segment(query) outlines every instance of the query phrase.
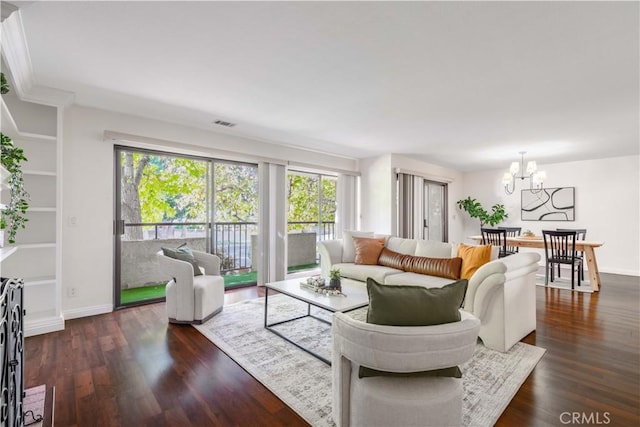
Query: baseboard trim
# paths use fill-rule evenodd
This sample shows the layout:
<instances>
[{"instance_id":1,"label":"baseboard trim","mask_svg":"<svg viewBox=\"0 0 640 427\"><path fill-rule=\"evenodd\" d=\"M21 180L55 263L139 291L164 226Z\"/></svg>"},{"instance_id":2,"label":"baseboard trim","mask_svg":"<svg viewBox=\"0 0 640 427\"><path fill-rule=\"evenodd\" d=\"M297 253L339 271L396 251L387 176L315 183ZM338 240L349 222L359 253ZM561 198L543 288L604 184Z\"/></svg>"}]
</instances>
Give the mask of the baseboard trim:
<instances>
[{"instance_id":1,"label":"baseboard trim","mask_svg":"<svg viewBox=\"0 0 640 427\"><path fill-rule=\"evenodd\" d=\"M48 333L57 331L64 330L65 326L65 319L63 315L43 318L30 321L27 314L25 317L24 332L26 337Z\"/></svg>"},{"instance_id":2,"label":"baseboard trim","mask_svg":"<svg viewBox=\"0 0 640 427\"><path fill-rule=\"evenodd\" d=\"M623 269L611 268L613 269L607 268L599 268L600 273L616 274L628 276L633 276L640 277L640 272L638 271Z\"/></svg>"},{"instance_id":3,"label":"baseboard trim","mask_svg":"<svg viewBox=\"0 0 640 427\"><path fill-rule=\"evenodd\" d=\"M113 311L113 305L109 304L102 304L104 305L99 305L67 310L63 311L64 318L68 320L102 314L109 313Z\"/></svg>"}]
</instances>

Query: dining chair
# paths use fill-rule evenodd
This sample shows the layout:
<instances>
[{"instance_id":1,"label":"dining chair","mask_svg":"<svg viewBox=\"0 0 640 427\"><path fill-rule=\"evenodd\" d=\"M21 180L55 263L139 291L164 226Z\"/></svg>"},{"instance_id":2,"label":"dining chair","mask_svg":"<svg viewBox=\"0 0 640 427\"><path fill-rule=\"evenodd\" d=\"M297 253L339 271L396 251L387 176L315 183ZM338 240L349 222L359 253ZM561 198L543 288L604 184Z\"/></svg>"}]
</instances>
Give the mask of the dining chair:
<instances>
[{"instance_id":1,"label":"dining chair","mask_svg":"<svg viewBox=\"0 0 640 427\"><path fill-rule=\"evenodd\" d=\"M482 244L486 245L489 244L500 248L499 255L500 258L513 254L507 252L506 239L506 230L500 229L481 228L482 238Z\"/></svg>"},{"instance_id":2,"label":"dining chair","mask_svg":"<svg viewBox=\"0 0 640 427\"><path fill-rule=\"evenodd\" d=\"M509 237L517 237L521 235L521 227L497 227L497 229L502 229L506 231L506 236ZM515 246L508 246L507 244L506 251L510 254L514 254L519 252L519 247Z\"/></svg>"},{"instance_id":3,"label":"dining chair","mask_svg":"<svg viewBox=\"0 0 640 427\"><path fill-rule=\"evenodd\" d=\"M582 259L578 258L575 248L576 236L576 231L566 231L544 230L542 232L543 236L546 260L545 277L545 285L549 284L549 275L552 283L554 280L555 266L566 265L571 265L571 289L575 289L574 285L576 273L578 277L578 286L581 286L581 279Z\"/></svg>"},{"instance_id":4,"label":"dining chair","mask_svg":"<svg viewBox=\"0 0 640 427\"><path fill-rule=\"evenodd\" d=\"M576 240L586 240L586 236L587 230L585 229L561 229L559 228L555 230L558 231L575 231L576 233ZM583 265L582 264L581 275L581 280L584 280L584 253L583 251L579 251L578 250L577 255L582 261ZM560 277L560 265L558 265L558 277Z\"/></svg>"}]
</instances>

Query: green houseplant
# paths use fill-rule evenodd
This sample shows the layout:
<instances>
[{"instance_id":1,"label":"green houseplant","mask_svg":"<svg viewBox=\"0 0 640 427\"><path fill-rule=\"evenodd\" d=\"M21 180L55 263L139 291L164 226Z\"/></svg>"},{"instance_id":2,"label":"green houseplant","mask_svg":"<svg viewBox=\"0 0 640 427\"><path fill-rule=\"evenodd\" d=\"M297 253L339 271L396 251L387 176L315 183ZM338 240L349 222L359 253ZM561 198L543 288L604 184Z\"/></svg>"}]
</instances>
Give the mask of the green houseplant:
<instances>
[{"instance_id":1,"label":"green houseplant","mask_svg":"<svg viewBox=\"0 0 640 427\"><path fill-rule=\"evenodd\" d=\"M487 225L494 226L508 218L508 214L506 213L504 205L500 204L494 204L491 208L491 213L487 212L477 200L469 196L468 198L457 201L458 208L468 213L471 218L478 218L480 221L481 228Z\"/></svg>"},{"instance_id":2,"label":"green houseplant","mask_svg":"<svg viewBox=\"0 0 640 427\"><path fill-rule=\"evenodd\" d=\"M329 284L330 288L341 290L340 270L338 269L331 269L329 273L330 278L330 282Z\"/></svg>"},{"instance_id":3,"label":"green houseplant","mask_svg":"<svg viewBox=\"0 0 640 427\"><path fill-rule=\"evenodd\" d=\"M19 229L24 228L27 221L26 214L28 208L29 194L24 187L24 180L22 170L22 162L27 161L23 149L15 146L11 138L0 132L1 152L1 164L9 174L6 182L10 192L10 198L9 203L3 206L0 217L0 230L7 230L8 240L9 243L15 243L15 237ZM4 74L1 74L1 93L4 94L9 91Z\"/></svg>"}]
</instances>

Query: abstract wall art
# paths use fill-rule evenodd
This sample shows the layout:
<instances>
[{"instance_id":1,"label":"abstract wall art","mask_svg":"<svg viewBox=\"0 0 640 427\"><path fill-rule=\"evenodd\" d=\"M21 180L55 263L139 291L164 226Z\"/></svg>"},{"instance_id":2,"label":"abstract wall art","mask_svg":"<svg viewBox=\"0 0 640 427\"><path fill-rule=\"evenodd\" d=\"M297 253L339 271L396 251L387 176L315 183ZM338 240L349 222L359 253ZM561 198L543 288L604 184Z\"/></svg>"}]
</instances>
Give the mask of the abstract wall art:
<instances>
[{"instance_id":1,"label":"abstract wall art","mask_svg":"<svg viewBox=\"0 0 640 427\"><path fill-rule=\"evenodd\" d=\"M530 190L522 190L521 195L521 219L524 221L575 221L575 187L562 187L560 188L545 188L540 191L535 193Z\"/></svg>"}]
</instances>

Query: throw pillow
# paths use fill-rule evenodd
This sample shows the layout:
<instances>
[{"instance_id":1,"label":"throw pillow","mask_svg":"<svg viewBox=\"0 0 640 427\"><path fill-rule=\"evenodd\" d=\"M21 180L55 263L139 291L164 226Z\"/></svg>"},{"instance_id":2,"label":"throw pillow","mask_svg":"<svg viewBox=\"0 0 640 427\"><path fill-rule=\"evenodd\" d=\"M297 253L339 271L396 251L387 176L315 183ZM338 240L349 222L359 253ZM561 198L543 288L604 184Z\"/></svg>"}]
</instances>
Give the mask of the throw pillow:
<instances>
[{"instance_id":1,"label":"throw pillow","mask_svg":"<svg viewBox=\"0 0 640 427\"><path fill-rule=\"evenodd\" d=\"M382 251L378 259L378 265L384 266L400 270L403 270L404 259L410 256L406 255L390 250L385 247Z\"/></svg>"},{"instance_id":2,"label":"throw pillow","mask_svg":"<svg viewBox=\"0 0 640 427\"><path fill-rule=\"evenodd\" d=\"M343 249L342 262L347 263L351 263L355 261L355 249L353 239L353 237L374 237L374 232L358 231L343 231Z\"/></svg>"},{"instance_id":3,"label":"throw pillow","mask_svg":"<svg viewBox=\"0 0 640 427\"><path fill-rule=\"evenodd\" d=\"M465 295L467 286L467 280L460 280L440 288L425 288L421 286L383 285L368 277L367 285L370 301L367 317L367 322L371 323L398 326L421 326L434 325L459 321L461 318L459 310ZM448 377L461 378L462 374L459 367L455 366L436 370L405 373L385 372L361 366L358 373L359 378L379 376L404 377Z\"/></svg>"},{"instance_id":4,"label":"throw pillow","mask_svg":"<svg viewBox=\"0 0 640 427\"><path fill-rule=\"evenodd\" d=\"M452 279L457 280L461 278L460 274L462 265L462 258L436 258L413 256L408 256L405 261L404 270L410 272Z\"/></svg>"},{"instance_id":5,"label":"throw pillow","mask_svg":"<svg viewBox=\"0 0 640 427\"><path fill-rule=\"evenodd\" d=\"M470 246L460 243L458 249L458 257L462 258L461 278L469 280L478 268L490 261L492 249L491 245Z\"/></svg>"},{"instance_id":6,"label":"throw pillow","mask_svg":"<svg viewBox=\"0 0 640 427\"><path fill-rule=\"evenodd\" d=\"M383 285L368 277L367 282L367 289L369 297L369 304L367 316L367 323L397 326L427 326L460 321L461 317L459 311L465 296L468 282L464 280L457 281L439 288L426 288L421 286L399 285Z\"/></svg>"},{"instance_id":7,"label":"throw pillow","mask_svg":"<svg viewBox=\"0 0 640 427\"><path fill-rule=\"evenodd\" d=\"M354 260L355 264L376 265L379 257L384 248L385 238L364 238L354 237L353 240L355 251L355 258Z\"/></svg>"},{"instance_id":8,"label":"throw pillow","mask_svg":"<svg viewBox=\"0 0 640 427\"><path fill-rule=\"evenodd\" d=\"M176 248L170 248L162 247L163 254L168 257L188 262L193 266L194 276L198 276L203 274L199 267L197 262L190 248L184 244Z\"/></svg>"}]
</instances>

